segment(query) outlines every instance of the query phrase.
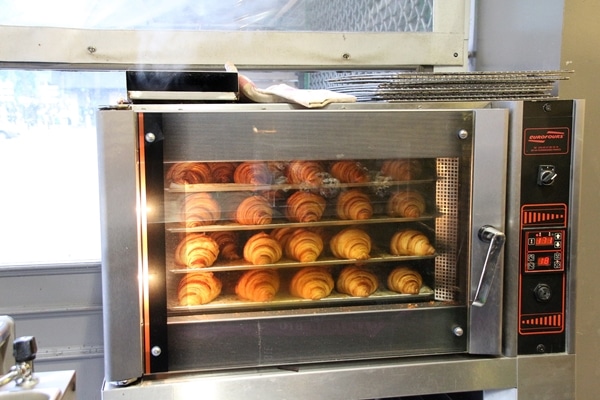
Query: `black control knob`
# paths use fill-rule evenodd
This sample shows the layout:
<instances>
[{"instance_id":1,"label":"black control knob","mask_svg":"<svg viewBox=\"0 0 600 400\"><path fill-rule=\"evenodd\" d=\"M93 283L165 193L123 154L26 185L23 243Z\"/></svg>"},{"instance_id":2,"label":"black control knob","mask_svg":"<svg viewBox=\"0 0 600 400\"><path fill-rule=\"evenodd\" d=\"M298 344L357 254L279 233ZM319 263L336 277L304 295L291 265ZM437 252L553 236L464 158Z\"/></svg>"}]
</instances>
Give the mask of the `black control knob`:
<instances>
[{"instance_id":1,"label":"black control knob","mask_svg":"<svg viewBox=\"0 0 600 400\"><path fill-rule=\"evenodd\" d=\"M24 336L16 339L13 343L13 355L17 363L21 363L31 361L36 358L37 349L37 345L34 336Z\"/></svg>"},{"instance_id":2,"label":"black control knob","mask_svg":"<svg viewBox=\"0 0 600 400\"><path fill-rule=\"evenodd\" d=\"M538 168L538 177L537 181L538 185L543 186L547 186L553 184L558 174L557 174L555 170L555 166L551 165L540 165Z\"/></svg>"},{"instance_id":3,"label":"black control knob","mask_svg":"<svg viewBox=\"0 0 600 400\"><path fill-rule=\"evenodd\" d=\"M552 292L550 286L546 284L542 283L539 283L534 289L534 294L536 298L539 302L549 302L552 296Z\"/></svg>"}]
</instances>

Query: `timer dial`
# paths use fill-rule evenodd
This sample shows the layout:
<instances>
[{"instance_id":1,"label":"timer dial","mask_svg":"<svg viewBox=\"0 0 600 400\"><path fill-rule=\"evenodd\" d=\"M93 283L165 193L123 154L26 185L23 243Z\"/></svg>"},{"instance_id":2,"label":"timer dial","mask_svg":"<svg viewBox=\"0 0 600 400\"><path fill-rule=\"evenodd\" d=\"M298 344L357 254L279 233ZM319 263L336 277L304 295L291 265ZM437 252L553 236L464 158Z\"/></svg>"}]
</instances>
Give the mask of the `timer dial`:
<instances>
[{"instance_id":1,"label":"timer dial","mask_svg":"<svg viewBox=\"0 0 600 400\"><path fill-rule=\"evenodd\" d=\"M540 165L538 168L538 177L537 181L538 185L543 186L547 186L553 184L558 174L556 173L554 165Z\"/></svg>"}]
</instances>

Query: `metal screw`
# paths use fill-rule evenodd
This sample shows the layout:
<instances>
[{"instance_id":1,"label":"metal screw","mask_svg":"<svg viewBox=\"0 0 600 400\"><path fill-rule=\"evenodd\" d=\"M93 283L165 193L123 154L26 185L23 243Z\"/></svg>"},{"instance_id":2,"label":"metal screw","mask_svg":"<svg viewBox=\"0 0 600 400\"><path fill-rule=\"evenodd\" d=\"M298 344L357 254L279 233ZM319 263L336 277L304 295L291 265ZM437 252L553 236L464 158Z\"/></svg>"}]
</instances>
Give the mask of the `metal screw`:
<instances>
[{"instance_id":1,"label":"metal screw","mask_svg":"<svg viewBox=\"0 0 600 400\"><path fill-rule=\"evenodd\" d=\"M346 59L346 60L350 59L350 54L348 53L344 53L342 56L342 58Z\"/></svg>"},{"instance_id":2,"label":"metal screw","mask_svg":"<svg viewBox=\"0 0 600 400\"><path fill-rule=\"evenodd\" d=\"M552 110L552 105L549 103L545 103L543 106L543 110L546 112L551 112Z\"/></svg>"},{"instance_id":3,"label":"metal screw","mask_svg":"<svg viewBox=\"0 0 600 400\"><path fill-rule=\"evenodd\" d=\"M156 139L156 135L154 133L150 132L149 132L145 134L145 140L150 143L153 143Z\"/></svg>"},{"instance_id":4,"label":"metal screw","mask_svg":"<svg viewBox=\"0 0 600 400\"><path fill-rule=\"evenodd\" d=\"M151 354L156 357L160 356L162 352L161 348L158 346L153 346L151 350Z\"/></svg>"},{"instance_id":5,"label":"metal screw","mask_svg":"<svg viewBox=\"0 0 600 400\"><path fill-rule=\"evenodd\" d=\"M457 326L452 329L454 330L452 330L455 336L460 337L464 334L464 330L459 326Z\"/></svg>"},{"instance_id":6,"label":"metal screw","mask_svg":"<svg viewBox=\"0 0 600 400\"><path fill-rule=\"evenodd\" d=\"M459 138L465 140L463 139L467 139L469 135L468 131L464 129L460 129L462 130L459 130L458 135Z\"/></svg>"},{"instance_id":7,"label":"metal screw","mask_svg":"<svg viewBox=\"0 0 600 400\"><path fill-rule=\"evenodd\" d=\"M456 52L452 55L456 58L459 56L459 53Z\"/></svg>"},{"instance_id":8,"label":"metal screw","mask_svg":"<svg viewBox=\"0 0 600 400\"><path fill-rule=\"evenodd\" d=\"M98 50L93 46L88 46L87 49L90 54L92 54L96 52Z\"/></svg>"}]
</instances>

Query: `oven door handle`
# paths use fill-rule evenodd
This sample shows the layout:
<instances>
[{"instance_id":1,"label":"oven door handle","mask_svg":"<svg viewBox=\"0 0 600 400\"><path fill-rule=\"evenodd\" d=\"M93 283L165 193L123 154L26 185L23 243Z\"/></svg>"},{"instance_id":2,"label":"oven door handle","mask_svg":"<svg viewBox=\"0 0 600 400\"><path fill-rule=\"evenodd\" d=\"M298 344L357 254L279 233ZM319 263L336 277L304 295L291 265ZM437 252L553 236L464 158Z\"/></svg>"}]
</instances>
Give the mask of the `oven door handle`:
<instances>
[{"instance_id":1,"label":"oven door handle","mask_svg":"<svg viewBox=\"0 0 600 400\"><path fill-rule=\"evenodd\" d=\"M505 234L491 226L487 225L481 227L478 233L479 239L484 242L488 242L489 246L486 255L481 275L474 299L472 304L480 307L484 305L486 301L492 285L494 277L498 268L500 258L505 241Z\"/></svg>"}]
</instances>

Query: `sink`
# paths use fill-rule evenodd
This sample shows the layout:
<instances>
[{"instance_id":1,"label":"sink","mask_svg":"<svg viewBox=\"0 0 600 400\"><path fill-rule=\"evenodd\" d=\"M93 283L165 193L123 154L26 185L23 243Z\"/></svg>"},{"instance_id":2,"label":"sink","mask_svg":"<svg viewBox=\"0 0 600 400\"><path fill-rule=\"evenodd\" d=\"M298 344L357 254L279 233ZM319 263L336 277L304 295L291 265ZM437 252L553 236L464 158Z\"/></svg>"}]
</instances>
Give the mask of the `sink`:
<instances>
[{"instance_id":1,"label":"sink","mask_svg":"<svg viewBox=\"0 0 600 400\"><path fill-rule=\"evenodd\" d=\"M61 398L61 391L58 389L51 390L53 389L40 390L32 389L29 390L25 389L24 390L8 392L0 392L0 400L56 400Z\"/></svg>"},{"instance_id":2,"label":"sink","mask_svg":"<svg viewBox=\"0 0 600 400\"><path fill-rule=\"evenodd\" d=\"M29 388L16 386L13 382L3 387L0 387L0 400L70 400L75 399L75 371L70 370L66 371L37 372L34 374L37 380L35 386Z\"/></svg>"}]
</instances>

